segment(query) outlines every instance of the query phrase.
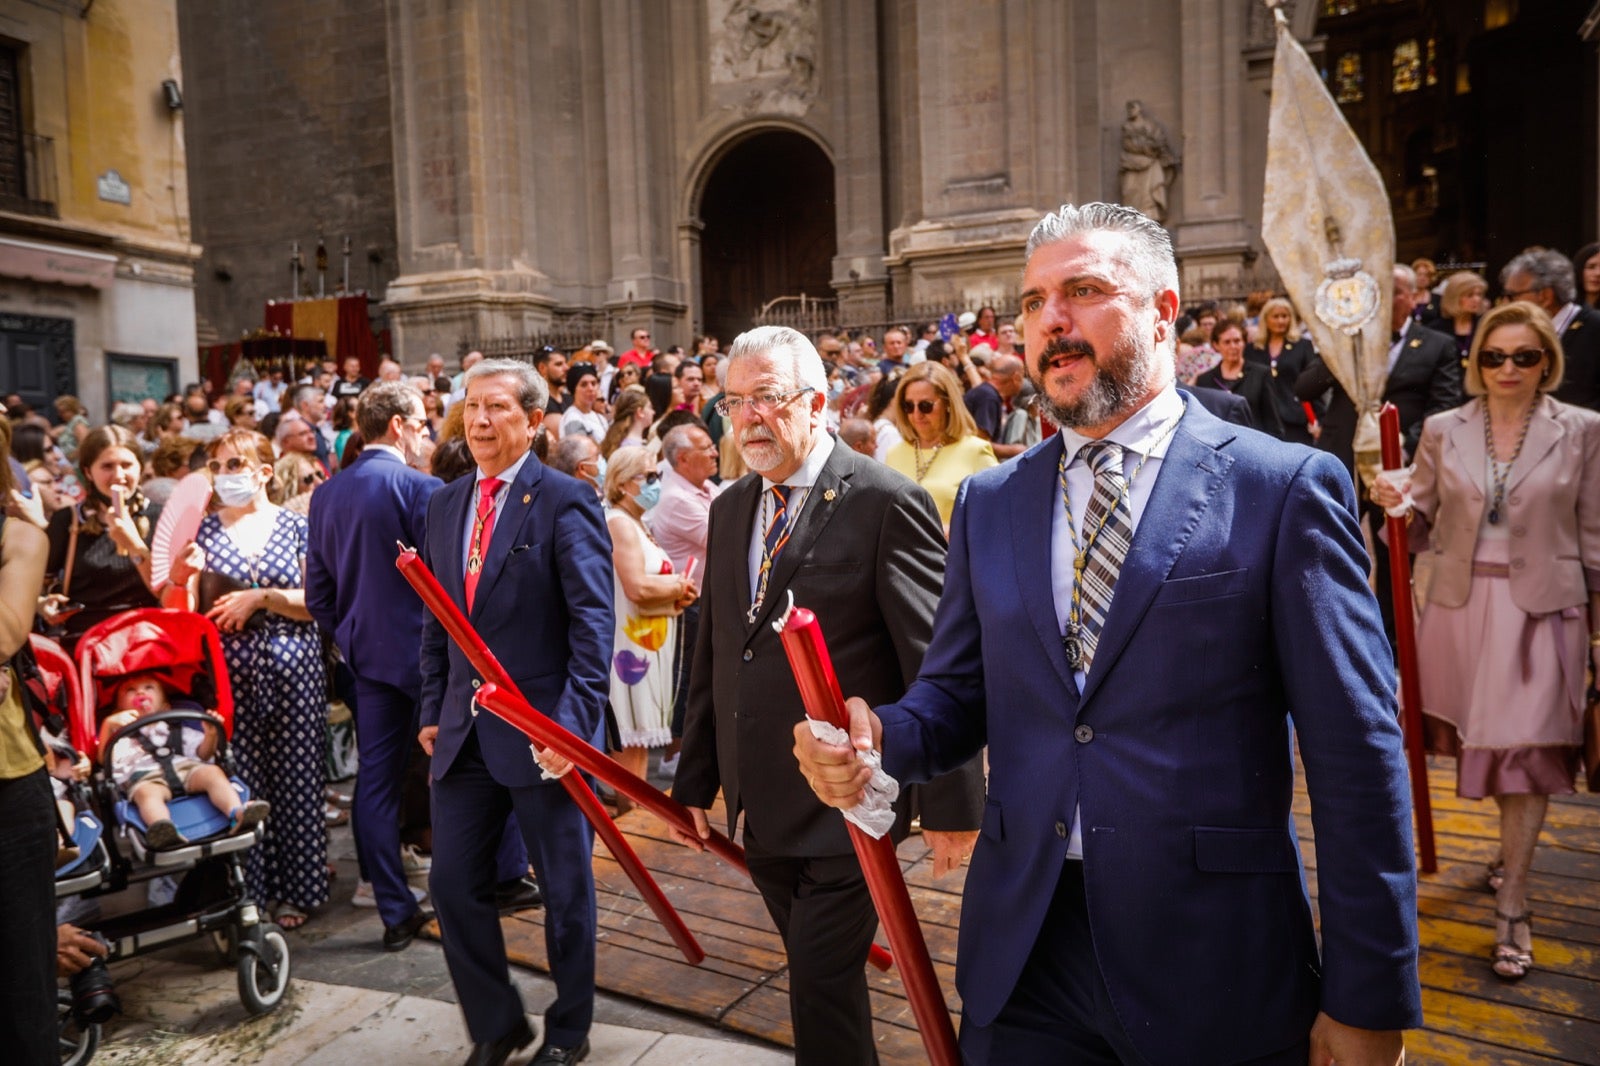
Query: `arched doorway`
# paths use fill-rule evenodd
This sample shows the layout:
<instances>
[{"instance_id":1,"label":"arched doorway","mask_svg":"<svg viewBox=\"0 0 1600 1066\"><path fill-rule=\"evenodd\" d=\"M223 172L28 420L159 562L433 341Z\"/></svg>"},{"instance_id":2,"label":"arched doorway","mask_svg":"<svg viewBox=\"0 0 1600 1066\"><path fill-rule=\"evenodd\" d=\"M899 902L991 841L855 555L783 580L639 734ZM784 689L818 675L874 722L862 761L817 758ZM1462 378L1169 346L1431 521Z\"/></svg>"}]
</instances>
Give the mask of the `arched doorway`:
<instances>
[{"instance_id":1,"label":"arched doorway","mask_svg":"<svg viewBox=\"0 0 1600 1066\"><path fill-rule=\"evenodd\" d=\"M779 296L832 296L831 263L837 248L833 165L818 145L805 136L786 130L772 130L753 135L737 143L713 166L701 193L698 215L704 225L700 236L701 318L706 331L720 338L725 348L737 333L749 328L758 307Z\"/></svg>"}]
</instances>

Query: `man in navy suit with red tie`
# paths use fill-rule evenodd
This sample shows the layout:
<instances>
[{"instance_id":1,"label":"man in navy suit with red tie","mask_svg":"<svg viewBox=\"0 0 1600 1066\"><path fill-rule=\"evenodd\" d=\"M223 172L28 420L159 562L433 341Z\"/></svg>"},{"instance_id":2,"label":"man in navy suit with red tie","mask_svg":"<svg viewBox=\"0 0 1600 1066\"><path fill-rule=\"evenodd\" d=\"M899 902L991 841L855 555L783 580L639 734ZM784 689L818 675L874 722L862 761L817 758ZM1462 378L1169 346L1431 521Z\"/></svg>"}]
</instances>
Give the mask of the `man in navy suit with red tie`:
<instances>
[{"instance_id":1,"label":"man in navy suit with red tie","mask_svg":"<svg viewBox=\"0 0 1600 1066\"><path fill-rule=\"evenodd\" d=\"M1421 1024L1411 812L1391 661L1370 587L1349 476L1331 456L1219 421L1173 388L1178 276L1168 233L1137 210L1093 203L1048 214L1030 236L1021 296L1031 373L1058 434L1011 462L968 478L957 495L943 592L922 670L902 698L875 708L850 700L854 746L879 746L889 774L918 781L987 748L990 771L985 813L965 892L957 962L964 1062L1000 1066L1143 1063L1149 1066L1394 1066L1403 1056L1402 1030ZM825 803L854 806L866 777L851 747L822 745L803 727L794 733L802 773ZM1321 940L1315 934L1292 817L1291 724L1305 772L1316 839Z\"/></svg>"},{"instance_id":2,"label":"man in navy suit with red tie","mask_svg":"<svg viewBox=\"0 0 1600 1066\"><path fill-rule=\"evenodd\" d=\"M558 776L572 766L549 750L533 752L527 737L489 712L474 714L473 693L482 680L431 615L423 626L421 742L432 758L434 853L430 885L441 925L446 959L474 1045L468 1066L499 1066L533 1039L517 990L511 985L495 900L496 853L507 814L514 812L544 896L546 948L558 995L544 1015L545 1033L533 1066L566 1066L587 1056L594 998L596 908L592 870L592 829L557 780L542 779L541 769ZM530 450L547 402L547 384L533 367L513 360L484 360L466 373L464 431L478 470L439 489L430 502L422 557L533 706L597 749L602 744L614 621L610 539L592 487L544 467Z\"/></svg>"},{"instance_id":3,"label":"man in navy suit with red tie","mask_svg":"<svg viewBox=\"0 0 1600 1066\"><path fill-rule=\"evenodd\" d=\"M356 419L367 445L352 465L311 495L306 573L306 606L323 631L331 635L356 679L354 706L359 761L352 826L363 875L369 881L385 930L382 943L387 951L403 950L433 914L421 908L407 882L400 849L400 807L406 763L416 736L421 680L415 657L395 652L422 631L423 604L394 565L398 541L412 546L422 541L427 503L442 482L407 465L420 451L427 425L421 394L408 384L388 382L370 386L361 396Z\"/></svg>"}]
</instances>

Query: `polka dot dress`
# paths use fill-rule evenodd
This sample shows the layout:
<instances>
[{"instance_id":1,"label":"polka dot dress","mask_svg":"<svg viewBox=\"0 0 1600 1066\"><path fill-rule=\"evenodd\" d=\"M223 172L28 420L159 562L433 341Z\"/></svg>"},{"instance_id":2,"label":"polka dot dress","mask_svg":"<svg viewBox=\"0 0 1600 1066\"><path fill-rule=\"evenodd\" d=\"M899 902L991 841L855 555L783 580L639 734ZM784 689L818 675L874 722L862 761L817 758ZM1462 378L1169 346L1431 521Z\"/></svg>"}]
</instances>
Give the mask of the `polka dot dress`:
<instances>
[{"instance_id":1,"label":"polka dot dress","mask_svg":"<svg viewBox=\"0 0 1600 1066\"><path fill-rule=\"evenodd\" d=\"M221 636L235 707L233 742L239 774L256 796L271 802L265 842L251 851L247 871L247 885L257 902L282 902L307 911L328 899L327 844L323 807L326 713L326 682L321 642L314 624L269 613L266 627ZM214 515L205 518L195 539L206 555L206 568L263 588L302 588L308 529L306 517L279 509L271 537L259 556L245 556Z\"/></svg>"}]
</instances>

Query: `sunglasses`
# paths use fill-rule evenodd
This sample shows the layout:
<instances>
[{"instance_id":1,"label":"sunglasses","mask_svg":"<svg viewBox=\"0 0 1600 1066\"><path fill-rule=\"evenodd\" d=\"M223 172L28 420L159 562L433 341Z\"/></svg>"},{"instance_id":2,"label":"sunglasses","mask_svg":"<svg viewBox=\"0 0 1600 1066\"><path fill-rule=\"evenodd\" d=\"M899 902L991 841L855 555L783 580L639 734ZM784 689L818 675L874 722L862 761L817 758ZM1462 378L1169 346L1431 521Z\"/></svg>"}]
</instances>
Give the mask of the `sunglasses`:
<instances>
[{"instance_id":1,"label":"sunglasses","mask_svg":"<svg viewBox=\"0 0 1600 1066\"><path fill-rule=\"evenodd\" d=\"M252 469L252 463L249 459L239 456L235 456L225 460L212 459L207 462L207 468L213 476L225 473L232 474L247 470Z\"/></svg>"},{"instance_id":2,"label":"sunglasses","mask_svg":"<svg viewBox=\"0 0 1600 1066\"><path fill-rule=\"evenodd\" d=\"M1510 353L1484 348L1478 352L1478 362L1481 367L1487 369L1498 369L1509 359L1517 368L1528 369L1537 367L1547 353L1542 349L1525 349Z\"/></svg>"},{"instance_id":3,"label":"sunglasses","mask_svg":"<svg viewBox=\"0 0 1600 1066\"><path fill-rule=\"evenodd\" d=\"M632 480L642 480L647 484L653 484L659 481L660 477L660 472L652 471L651 472L635 475Z\"/></svg>"},{"instance_id":4,"label":"sunglasses","mask_svg":"<svg viewBox=\"0 0 1600 1066\"><path fill-rule=\"evenodd\" d=\"M924 415L931 415L936 409L940 401L926 400L916 402L908 401L902 402L901 406L903 413L909 416L914 413L920 413Z\"/></svg>"}]
</instances>

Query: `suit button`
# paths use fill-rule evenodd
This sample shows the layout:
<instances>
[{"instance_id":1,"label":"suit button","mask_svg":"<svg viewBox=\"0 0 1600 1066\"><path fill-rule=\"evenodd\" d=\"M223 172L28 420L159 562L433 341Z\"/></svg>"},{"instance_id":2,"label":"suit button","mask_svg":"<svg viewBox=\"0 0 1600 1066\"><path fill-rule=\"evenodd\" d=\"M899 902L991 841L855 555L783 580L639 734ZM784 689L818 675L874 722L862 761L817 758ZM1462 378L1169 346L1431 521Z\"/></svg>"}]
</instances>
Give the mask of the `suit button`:
<instances>
[{"instance_id":1,"label":"suit button","mask_svg":"<svg viewBox=\"0 0 1600 1066\"><path fill-rule=\"evenodd\" d=\"M1074 737L1076 741L1082 744L1086 744L1092 741L1094 737L1094 731L1088 724L1080 724L1074 730Z\"/></svg>"},{"instance_id":2,"label":"suit button","mask_svg":"<svg viewBox=\"0 0 1600 1066\"><path fill-rule=\"evenodd\" d=\"M743 653L742 657L744 662L750 662L753 658L753 653L750 649L746 649Z\"/></svg>"},{"instance_id":3,"label":"suit button","mask_svg":"<svg viewBox=\"0 0 1600 1066\"><path fill-rule=\"evenodd\" d=\"M1063 839L1067 838L1069 834L1069 829L1067 825L1064 821L1057 821L1055 824L1055 831L1058 836Z\"/></svg>"},{"instance_id":4,"label":"suit button","mask_svg":"<svg viewBox=\"0 0 1600 1066\"><path fill-rule=\"evenodd\" d=\"M474 689L479 688L481 683L480 680L476 678L472 680L471 684Z\"/></svg>"},{"instance_id":5,"label":"suit button","mask_svg":"<svg viewBox=\"0 0 1600 1066\"><path fill-rule=\"evenodd\" d=\"M1525 568L1525 561L1521 558L1514 558L1511 563L1512 568L1519 570Z\"/></svg>"}]
</instances>

